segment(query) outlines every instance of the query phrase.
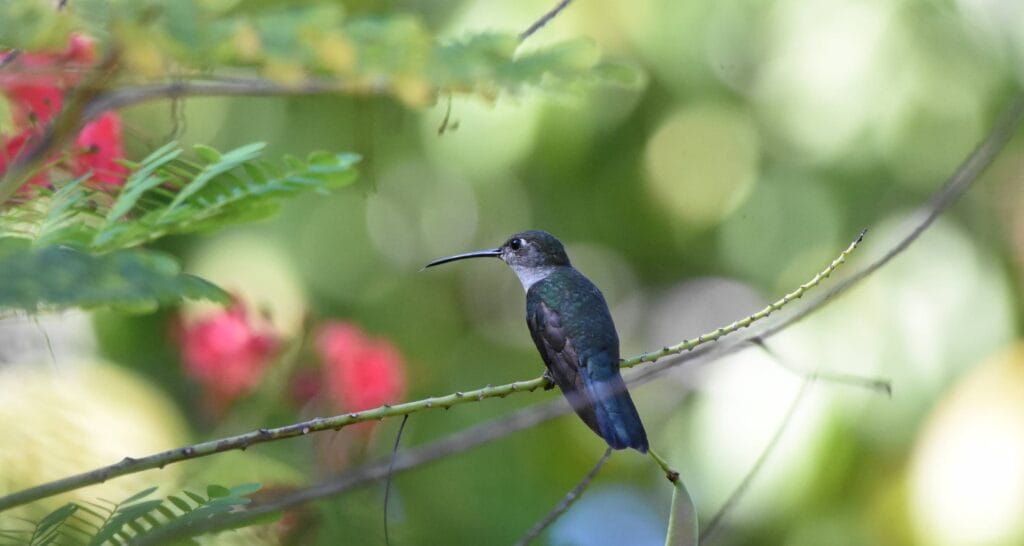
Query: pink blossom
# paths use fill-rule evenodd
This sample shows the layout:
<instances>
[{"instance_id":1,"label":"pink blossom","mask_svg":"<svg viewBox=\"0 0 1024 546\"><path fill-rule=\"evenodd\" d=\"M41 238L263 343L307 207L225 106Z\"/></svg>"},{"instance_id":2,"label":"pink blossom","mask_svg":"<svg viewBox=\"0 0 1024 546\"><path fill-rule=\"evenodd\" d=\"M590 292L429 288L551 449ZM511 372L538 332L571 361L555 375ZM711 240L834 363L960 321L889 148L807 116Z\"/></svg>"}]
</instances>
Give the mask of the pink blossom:
<instances>
[{"instance_id":1,"label":"pink blossom","mask_svg":"<svg viewBox=\"0 0 1024 546\"><path fill-rule=\"evenodd\" d=\"M355 325L337 320L322 327L317 337L317 349L324 365L325 392L333 404L342 411L355 412L399 401L405 392L405 371L402 356L388 340L369 337Z\"/></svg>"},{"instance_id":2,"label":"pink blossom","mask_svg":"<svg viewBox=\"0 0 1024 546\"><path fill-rule=\"evenodd\" d=\"M203 386L215 409L222 409L235 399L252 391L262 378L278 344L275 336L267 331L261 331L250 322L243 303L236 301L231 308L216 313L184 327L181 340L185 372Z\"/></svg>"},{"instance_id":3,"label":"pink blossom","mask_svg":"<svg viewBox=\"0 0 1024 546\"><path fill-rule=\"evenodd\" d=\"M95 62L95 46L91 39L77 34L71 36L64 52L56 53L24 52L18 55L0 76L0 87L13 103L12 114L15 125L24 128L29 128L52 121L63 106L63 92L80 82L84 69Z\"/></svg>"},{"instance_id":4,"label":"pink blossom","mask_svg":"<svg viewBox=\"0 0 1024 546\"><path fill-rule=\"evenodd\" d=\"M91 39L73 34L64 53L48 53L28 52L19 54L0 73L0 91L8 100L16 132L12 135L0 135L0 175L21 155L30 152L34 141L43 135L44 127L55 119L62 109L65 93L80 82L84 70L95 62L95 48ZM47 165L29 184L49 184L48 170L56 165L63 166L76 176L92 173L91 180L99 185L112 186L123 184L127 169L117 161L124 157L120 118L115 112L107 112L85 125L77 137L66 163L59 157L51 157Z\"/></svg>"},{"instance_id":5,"label":"pink blossom","mask_svg":"<svg viewBox=\"0 0 1024 546\"><path fill-rule=\"evenodd\" d=\"M118 161L124 157L121 133L121 124L119 116L114 112L108 111L82 129L75 142L75 149L72 155L73 159L72 171L74 175L79 176L92 172L91 180L103 184L114 186L123 184L128 169Z\"/></svg>"}]
</instances>

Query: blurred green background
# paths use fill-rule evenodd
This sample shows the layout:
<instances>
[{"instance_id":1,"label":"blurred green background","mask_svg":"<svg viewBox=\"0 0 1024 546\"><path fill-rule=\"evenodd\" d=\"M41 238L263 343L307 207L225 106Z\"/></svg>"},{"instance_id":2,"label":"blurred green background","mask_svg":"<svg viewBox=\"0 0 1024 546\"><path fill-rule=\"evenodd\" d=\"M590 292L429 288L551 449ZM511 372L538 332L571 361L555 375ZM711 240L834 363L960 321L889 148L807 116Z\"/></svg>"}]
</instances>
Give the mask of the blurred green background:
<instances>
[{"instance_id":1,"label":"blurred green background","mask_svg":"<svg viewBox=\"0 0 1024 546\"><path fill-rule=\"evenodd\" d=\"M546 229L564 241L575 265L602 288L611 305L626 356L681 341L748 315L812 277L865 227L872 228L852 267L885 253L929 196L982 138L1024 78L1024 4L1017 1L750 0L617 2L577 1L523 48L587 35L607 54L637 64L645 76L636 88L598 87L552 96L452 100L449 128L439 135L447 104L413 111L391 99L324 97L189 99L177 118L166 103L125 110L127 142L137 158L175 129L183 141L227 148L265 139L271 157L320 149L363 154L358 185L331 194L297 199L272 221L202 237L172 239L162 246L184 257L188 271L207 277L266 313L283 339L293 341L321 320L344 319L396 344L407 362L407 400L537 376L543 367L525 328L521 285L503 265L481 260L420 272L431 258L498 245L515 230ZM711 517L742 479L779 425L802 380L785 366L892 379L893 396L819 382L716 537L718 544L853 545L1007 545L1024 543L1024 353L1021 320L1024 267L1024 140L1016 138L981 182L910 249L865 283L768 343L779 359L753 349L700 366L687 366L633 391L654 447L678 468L704 519ZM203 411L200 391L183 374L173 329L179 312L172 309L144 317L107 313L42 318L62 379L0 373L0 424L23 432L0 449L0 478L9 490L176 445L316 416L287 402L287 379L271 371L261 388L215 420ZM550 509L602 454L604 444L574 417L566 417L394 478L392 544L500 544L514 541ZM552 544L661 544L672 490L650 458L617 452L583 499L540 540ZM187 484L261 482L266 488L299 486L389 450L398 421L380 424L363 454L325 466L316 453L350 432L285 441L144 473L80 492L86 498L129 493L158 482L166 493ZM295 544L382 544L382 483L299 511ZM551 6L550 0L401 2L446 38L484 29L518 32ZM412 447L559 395L540 392L411 416L402 443ZM4 338L38 346L39 331L31 322L7 320ZM251 531L206 539L211 543L272 542L277 533ZM350 3L350 11L369 12L396 8L367 1ZM47 352L17 351L50 363ZM292 359L302 366L309 344Z\"/></svg>"}]
</instances>

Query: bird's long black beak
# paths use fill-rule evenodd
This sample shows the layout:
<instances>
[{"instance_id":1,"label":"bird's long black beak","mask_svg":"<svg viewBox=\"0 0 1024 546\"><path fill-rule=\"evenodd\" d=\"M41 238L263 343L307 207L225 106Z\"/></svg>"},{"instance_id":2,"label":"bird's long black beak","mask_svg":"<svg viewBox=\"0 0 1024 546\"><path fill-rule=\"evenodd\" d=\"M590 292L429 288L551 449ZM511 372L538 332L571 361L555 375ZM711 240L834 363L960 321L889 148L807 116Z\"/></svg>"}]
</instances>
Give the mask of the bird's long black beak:
<instances>
[{"instance_id":1,"label":"bird's long black beak","mask_svg":"<svg viewBox=\"0 0 1024 546\"><path fill-rule=\"evenodd\" d=\"M465 259L483 257L499 257L501 253L501 248L494 248L455 255L435 260L427 264L423 269L430 267L454 261Z\"/></svg>"}]
</instances>

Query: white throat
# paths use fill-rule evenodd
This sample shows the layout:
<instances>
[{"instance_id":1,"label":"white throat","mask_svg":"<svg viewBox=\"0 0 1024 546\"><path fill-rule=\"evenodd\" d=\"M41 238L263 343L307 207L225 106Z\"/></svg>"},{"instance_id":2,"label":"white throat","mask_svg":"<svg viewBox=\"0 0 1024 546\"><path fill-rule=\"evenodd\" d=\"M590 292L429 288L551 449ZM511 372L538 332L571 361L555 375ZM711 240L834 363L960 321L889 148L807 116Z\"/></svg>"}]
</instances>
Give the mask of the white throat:
<instances>
[{"instance_id":1,"label":"white throat","mask_svg":"<svg viewBox=\"0 0 1024 546\"><path fill-rule=\"evenodd\" d=\"M527 267L515 265L511 265L511 267L516 274L527 292L532 285L542 280L555 271L556 267L552 266L548 267Z\"/></svg>"}]
</instances>

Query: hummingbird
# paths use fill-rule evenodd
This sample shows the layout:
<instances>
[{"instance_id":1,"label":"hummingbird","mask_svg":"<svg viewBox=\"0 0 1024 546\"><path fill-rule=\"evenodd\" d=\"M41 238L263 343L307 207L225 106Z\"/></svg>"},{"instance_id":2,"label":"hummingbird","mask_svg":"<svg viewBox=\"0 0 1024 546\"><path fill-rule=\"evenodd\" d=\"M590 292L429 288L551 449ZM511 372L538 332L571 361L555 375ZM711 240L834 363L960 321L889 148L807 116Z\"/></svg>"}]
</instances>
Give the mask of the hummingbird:
<instances>
[{"instance_id":1,"label":"hummingbird","mask_svg":"<svg viewBox=\"0 0 1024 546\"><path fill-rule=\"evenodd\" d=\"M514 234L500 247L455 255L431 261L426 268L468 258L495 257L506 263L516 274L526 292L526 320L532 339L546 366L545 378L559 388L579 417L613 449L631 448L646 454L649 447L645 430L620 373L620 357L618 336L606 302L600 290L586 277L572 266L561 242L546 231L531 230Z\"/></svg>"}]
</instances>

